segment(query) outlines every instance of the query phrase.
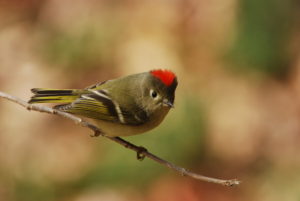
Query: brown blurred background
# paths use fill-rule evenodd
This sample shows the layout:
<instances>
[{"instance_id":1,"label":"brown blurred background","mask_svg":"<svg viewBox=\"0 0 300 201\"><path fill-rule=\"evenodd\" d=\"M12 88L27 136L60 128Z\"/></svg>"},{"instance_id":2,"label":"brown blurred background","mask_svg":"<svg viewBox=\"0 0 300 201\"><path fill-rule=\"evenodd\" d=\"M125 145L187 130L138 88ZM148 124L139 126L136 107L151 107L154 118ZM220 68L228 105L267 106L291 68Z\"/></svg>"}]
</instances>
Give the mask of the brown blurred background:
<instances>
[{"instance_id":1,"label":"brown blurred background","mask_svg":"<svg viewBox=\"0 0 300 201\"><path fill-rule=\"evenodd\" d=\"M222 178L237 178L243 181L239 187L231 188L201 182L181 176L147 159L142 162L137 161L133 152L103 138L90 138L91 132L59 117L27 111L19 106L4 100L0 100L0 201L94 201L98 200L113 201L169 201L260 201L300 201L300 11L300 3L295 0L224 0L180 0L145 1L131 0L90 1L80 0L0 0L0 90L28 100L31 95L30 89L34 87L73 88L82 88L104 80L157 68L168 68L177 73L179 81L175 107L160 127L144 135L129 137L127 139L174 163L205 175Z\"/></svg>"}]
</instances>

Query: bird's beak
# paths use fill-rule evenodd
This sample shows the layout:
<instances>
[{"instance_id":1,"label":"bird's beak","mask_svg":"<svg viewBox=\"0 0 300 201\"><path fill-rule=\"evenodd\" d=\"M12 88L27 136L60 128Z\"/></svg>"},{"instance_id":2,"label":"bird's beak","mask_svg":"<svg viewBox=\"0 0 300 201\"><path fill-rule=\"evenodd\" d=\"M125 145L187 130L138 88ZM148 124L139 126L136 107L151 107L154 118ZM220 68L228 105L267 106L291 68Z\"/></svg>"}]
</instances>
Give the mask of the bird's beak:
<instances>
[{"instance_id":1,"label":"bird's beak","mask_svg":"<svg viewBox=\"0 0 300 201\"><path fill-rule=\"evenodd\" d=\"M166 99L163 100L163 105L171 108L175 108L174 107L173 103Z\"/></svg>"}]
</instances>

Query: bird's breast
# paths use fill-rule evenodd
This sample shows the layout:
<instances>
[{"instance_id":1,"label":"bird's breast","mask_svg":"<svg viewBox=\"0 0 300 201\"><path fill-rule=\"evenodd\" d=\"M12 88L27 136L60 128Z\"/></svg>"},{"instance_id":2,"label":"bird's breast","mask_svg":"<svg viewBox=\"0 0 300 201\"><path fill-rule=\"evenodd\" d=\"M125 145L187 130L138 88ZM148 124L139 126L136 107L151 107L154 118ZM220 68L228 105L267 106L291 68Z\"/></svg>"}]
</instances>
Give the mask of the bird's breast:
<instances>
[{"instance_id":1,"label":"bird's breast","mask_svg":"<svg viewBox=\"0 0 300 201\"><path fill-rule=\"evenodd\" d=\"M150 130L158 126L163 120L167 114L169 110L169 108L163 107L162 109L152 114L146 122L142 124L138 125L129 125L120 123L116 123L102 120L95 120L100 129L107 135L112 137L121 136L129 136L134 135L141 134Z\"/></svg>"}]
</instances>

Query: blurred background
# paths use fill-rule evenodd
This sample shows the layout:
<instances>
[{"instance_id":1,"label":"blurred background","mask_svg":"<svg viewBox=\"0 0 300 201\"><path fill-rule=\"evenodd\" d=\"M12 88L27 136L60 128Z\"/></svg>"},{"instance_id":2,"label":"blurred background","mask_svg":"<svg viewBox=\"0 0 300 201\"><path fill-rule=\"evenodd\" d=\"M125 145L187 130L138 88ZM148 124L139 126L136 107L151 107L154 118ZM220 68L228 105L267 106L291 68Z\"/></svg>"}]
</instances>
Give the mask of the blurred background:
<instances>
[{"instance_id":1,"label":"blurred background","mask_svg":"<svg viewBox=\"0 0 300 201\"><path fill-rule=\"evenodd\" d=\"M104 80L157 68L167 68L176 72L179 82L176 95L176 107L169 114L161 126L144 135L125 138L174 163L204 175L221 178L238 178L243 182L239 187L230 188L207 183L181 176L148 159L137 161L135 153L103 138L90 138L91 131L78 126L68 120L52 115L30 112L11 102L0 100L0 201L94 201L98 200L113 201L157 201L161 200L180 201L260 201L300 201L300 11L299 0L227 0L164 0L160 1L116 0L0 0L0 90L27 100L31 97L30 89L34 87L69 88L82 88Z\"/></svg>"}]
</instances>

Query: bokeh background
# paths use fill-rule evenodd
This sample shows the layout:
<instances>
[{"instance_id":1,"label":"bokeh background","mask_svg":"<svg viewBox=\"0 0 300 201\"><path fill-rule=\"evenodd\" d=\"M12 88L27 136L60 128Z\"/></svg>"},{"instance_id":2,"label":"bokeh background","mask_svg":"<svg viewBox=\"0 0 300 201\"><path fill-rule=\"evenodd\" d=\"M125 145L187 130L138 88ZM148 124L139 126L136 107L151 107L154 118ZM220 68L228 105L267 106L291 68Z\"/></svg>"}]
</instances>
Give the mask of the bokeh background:
<instances>
[{"instance_id":1,"label":"bokeh background","mask_svg":"<svg viewBox=\"0 0 300 201\"><path fill-rule=\"evenodd\" d=\"M52 115L30 112L11 102L0 100L0 201L99 201L143 201L209 201L296 201L300 200L300 6L298 0L226 0L160 0L149 1L127 0L0 0L0 90L27 100L31 97L30 89L34 87L69 88L82 88L104 80L157 68L169 68L178 74L179 85L177 89L176 105L160 127L144 135L128 137L129 141L148 148L152 152L174 163L205 175L221 178L237 178L243 181L239 187L230 188L202 182L181 176L147 159L142 162L136 160L135 153L103 138L91 138L89 130L78 126L67 120Z\"/></svg>"}]
</instances>

